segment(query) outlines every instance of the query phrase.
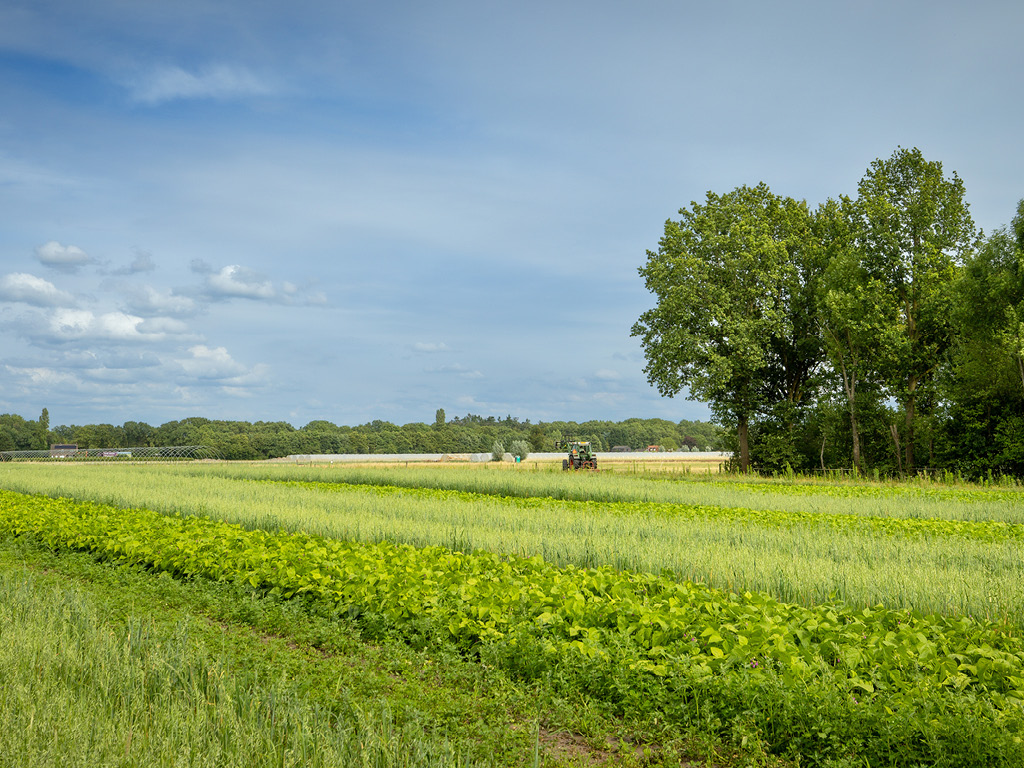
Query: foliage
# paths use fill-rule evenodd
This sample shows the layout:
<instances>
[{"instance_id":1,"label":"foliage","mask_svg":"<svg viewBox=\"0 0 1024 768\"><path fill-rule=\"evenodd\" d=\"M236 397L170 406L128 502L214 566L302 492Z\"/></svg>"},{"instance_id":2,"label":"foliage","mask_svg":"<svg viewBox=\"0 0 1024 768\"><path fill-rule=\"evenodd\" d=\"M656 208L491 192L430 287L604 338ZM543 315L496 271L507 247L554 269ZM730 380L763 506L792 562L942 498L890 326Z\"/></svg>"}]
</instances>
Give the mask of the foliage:
<instances>
[{"instance_id":1,"label":"foliage","mask_svg":"<svg viewBox=\"0 0 1024 768\"><path fill-rule=\"evenodd\" d=\"M50 442L73 443L82 448L99 447L107 448L182 445L205 445L216 449L228 460L265 459L291 455L365 453L489 453L495 441L507 446L518 439L528 441L531 452L549 451L556 438L564 434L591 435L594 443L606 451L614 445L624 445L639 450L665 436L673 436L680 445L688 435L701 450L723 450L722 429L707 422L683 420L677 423L661 419L629 419L625 421L554 422L533 424L510 417L506 419L468 415L439 424L440 408L433 424L413 423L400 426L379 420L355 427L339 426L324 420L315 420L298 429L284 422L260 422L222 421L195 417L154 427L143 422L129 421L120 426L108 425L57 426L49 430ZM12 414L0 416L0 450L37 450L47 447L47 440L38 435L38 424Z\"/></svg>"},{"instance_id":2,"label":"foliage","mask_svg":"<svg viewBox=\"0 0 1024 768\"><path fill-rule=\"evenodd\" d=\"M531 446L529 442L524 440L516 440L511 443L510 452L513 456L519 457L520 460L526 460L531 450Z\"/></svg>"},{"instance_id":3,"label":"foliage","mask_svg":"<svg viewBox=\"0 0 1024 768\"><path fill-rule=\"evenodd\" d=\"M1024 475L1024 201L1019 202L1013 223L982 239L970 216L963 181L917 150L899 147L890 157L872 162L858 185L858 197L829 200L810 214L805 203L773 195L763 183L724 194L708 192L706 202L680 211L680 221L667 221L658 249L639 270L657 305L641 315L631 332L643 342L648 378L665 395L685 394L709 403L718 422L733 431L726 439L737 469L781 472L852 467L858 473L913 475L919 468L950 469L977 477L990 472Z\"/></svg>"},{"instance_id":4,"label":"foliage","mask_svg":"<svg viewBox=\"0 0 1024 768\"><path fill-rule=\"evenodd\" d=\"M648 252L647 264L639 269L647 287L657 298L657 306L641 315L631 332L641 339L647 361L644 371L662 394L672 396L686 389L688 398L706 401L721 422L737 425L740 468L749 469L748 425L760 415L784 404L795 408L801 401L820 354L802 325L813 325L813 299L805 295L811 276L809 249L810 218L805 204L775 195L763 183L754 188L740 187L724 196L708 192L706 202L680 210L680 221L668 221L657 253ZM791 410L784 406L775 414L784 426L793 422Z\"/></svg>"}]
</instances>

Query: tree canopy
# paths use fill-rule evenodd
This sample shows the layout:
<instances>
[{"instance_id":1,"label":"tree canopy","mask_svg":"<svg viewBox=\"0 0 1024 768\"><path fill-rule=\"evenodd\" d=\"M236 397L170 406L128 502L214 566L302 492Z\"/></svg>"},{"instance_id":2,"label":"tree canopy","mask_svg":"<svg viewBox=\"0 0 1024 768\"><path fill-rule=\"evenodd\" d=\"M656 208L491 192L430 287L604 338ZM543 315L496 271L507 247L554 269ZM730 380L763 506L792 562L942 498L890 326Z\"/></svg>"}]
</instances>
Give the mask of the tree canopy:
<instances>
[{"instance_id":1,"label":"tree canopy","mask_svg":"<svg viewBox=\"0 0 1024 768\"><path fill-rule=\"evenodd\" d=\"M1024 200L1011 224L982 239L971 218L963 181L917 150L899 147L888 159L872 161L858 185L858 197L830 199L813 211L803 202L773 194L764 183L723 194L708 193L705 201L680 210L680 219L667 221L657 249L638 270L656 301L631 328L644 347L648 379L663 394L707 401L717 421L731 431L740 470L850 466L856 471L916 472L927 449L923 466L1022 473L1024 464ZM974 451L957 454L958 440L970 443Z\"/></svg>"}]
</instances>

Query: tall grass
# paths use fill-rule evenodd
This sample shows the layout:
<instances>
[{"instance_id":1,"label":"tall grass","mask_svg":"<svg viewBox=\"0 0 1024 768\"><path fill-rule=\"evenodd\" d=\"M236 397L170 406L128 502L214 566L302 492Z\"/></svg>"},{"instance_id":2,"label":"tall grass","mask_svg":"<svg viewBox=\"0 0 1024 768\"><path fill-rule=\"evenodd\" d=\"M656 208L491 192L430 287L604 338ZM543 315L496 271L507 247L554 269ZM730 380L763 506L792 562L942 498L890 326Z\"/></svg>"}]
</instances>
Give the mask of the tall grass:
<instances>
[{"instance_id":1,"label":"tall grass","mask_svg":"<svg viewBox=\"0 0 1024 768\"><path fill-rule=\"evenodd\" d=\"M177 467L183 473L250 479L320 481L462 490L501 496L525 497L538 496L574 500L682 503L792 511L830 512L899 518L916 517L957 520L992 520L1024 524L1024 488L965 486L951 487L928 483L815 482L760 479L725 479L696 475L628 475L609 473L532 471L508 465L457 467L355 467L340 465L221 464Z\"/></svg>"},{"instance_id":2,"label":"tall grass","mask_svg":"<svg viewBox=\"0 0 1024 768\"><path fill-rule=\"evenodd\" d=\"M229 661L190 641L188 625L179 625L171 635L156 634L151 623L129 619L125 629L117 630L102 621L88 601L76 592L38 586L33 580L0 574L0 761L5 766L217 766L452 766L464 763L445 741L428 741L416 726L397 726L386 708L360 709L341 700L333 711L312 705L282 679L270 679L231 669Z\"/></svg>"}]
</instances>

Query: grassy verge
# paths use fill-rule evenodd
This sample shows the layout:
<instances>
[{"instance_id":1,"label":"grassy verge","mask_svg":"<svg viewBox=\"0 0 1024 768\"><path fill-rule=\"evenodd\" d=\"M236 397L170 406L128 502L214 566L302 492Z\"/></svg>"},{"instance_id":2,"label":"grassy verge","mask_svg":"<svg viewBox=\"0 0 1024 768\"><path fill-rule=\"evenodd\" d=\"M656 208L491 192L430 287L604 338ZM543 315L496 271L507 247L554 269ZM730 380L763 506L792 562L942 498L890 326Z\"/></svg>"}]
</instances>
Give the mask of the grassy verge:
<instances>
[{"instance_id":1,"label":"grassy verge","mask_svg":"<svg viewBox=\"0 0 1024 768\"><path fill-rule=\"evenodd\" d=\"M369 638L351 623L319 617L297 601L274 600L225 582L174 579L140 569L106 564L79 553L54 554L24 539L0 543L0 764L16 766L83 765L337 765L407 766L492 765L687 765L686 755L723 764L764 764L755 753L719 752L705 742L668 735L655 724L627 723L608 716L593 700L560 696L542 682L518 685L497 669L471 662L444 648L416 649L389 635Z\"/></svg>"}]
</instances>

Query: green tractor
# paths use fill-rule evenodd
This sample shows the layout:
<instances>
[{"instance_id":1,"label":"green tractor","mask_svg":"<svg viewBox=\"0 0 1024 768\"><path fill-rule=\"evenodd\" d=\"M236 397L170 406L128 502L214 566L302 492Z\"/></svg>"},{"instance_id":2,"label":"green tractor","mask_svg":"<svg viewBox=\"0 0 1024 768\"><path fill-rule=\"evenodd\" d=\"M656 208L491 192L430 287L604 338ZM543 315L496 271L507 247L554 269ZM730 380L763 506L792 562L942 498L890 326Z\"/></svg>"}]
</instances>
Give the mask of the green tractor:
<instances>
[{"instance_id":1,"label":"green tractor","mask_svg":"<svg viewBox=\"0 0 1024 768\"><path fill-rule=\"evenodd\" d=\"M563 470L590 469L597 470L596 456L589 441L583 441L571 439L563 439L556 442L556 448L560 450L568 450L568 457L562 463Z\"/></svg>"}]
</instances>

